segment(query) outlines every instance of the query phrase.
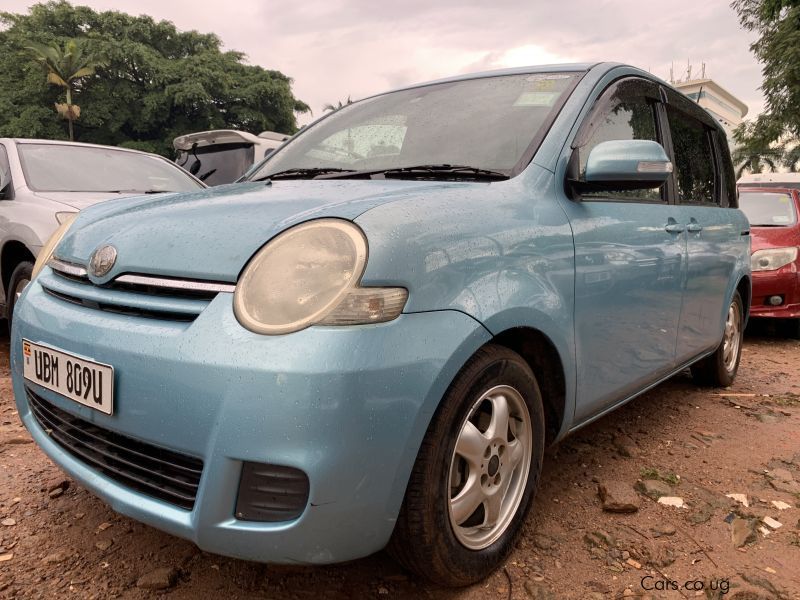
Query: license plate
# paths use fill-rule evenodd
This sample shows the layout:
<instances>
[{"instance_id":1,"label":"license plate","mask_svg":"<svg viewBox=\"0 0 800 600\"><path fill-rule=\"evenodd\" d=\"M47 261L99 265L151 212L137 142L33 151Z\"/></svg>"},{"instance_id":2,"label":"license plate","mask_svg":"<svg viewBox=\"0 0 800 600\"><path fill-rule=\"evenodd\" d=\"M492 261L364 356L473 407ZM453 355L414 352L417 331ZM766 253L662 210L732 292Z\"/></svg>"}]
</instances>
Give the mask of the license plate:
<instances>
[{"instance_id":1,"label":"license plate","mask_svg":"<svg viewBox=\"0 0 800 600\"><path fill-rule=\"evenodd\" d=\"M89 360L23 339L23 372L24 378L79 403L109 415L113 413L113 392L114 370L112 366Z\"/></svg>"}]
</instances>

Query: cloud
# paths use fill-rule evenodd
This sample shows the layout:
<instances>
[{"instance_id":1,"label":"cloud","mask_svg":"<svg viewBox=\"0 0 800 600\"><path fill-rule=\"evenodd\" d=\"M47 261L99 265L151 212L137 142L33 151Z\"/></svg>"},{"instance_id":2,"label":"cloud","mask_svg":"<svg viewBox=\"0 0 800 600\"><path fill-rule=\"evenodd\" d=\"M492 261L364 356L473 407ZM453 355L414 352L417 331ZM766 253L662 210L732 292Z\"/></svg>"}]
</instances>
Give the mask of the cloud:
<instances>
[{"instance_id":1,"label":"cloud","mask_svg":"<svg viewBox=\"0 0 800 600\"><path fill-rule=\"evenodd\" d=\"M749 105L752 115L761 110L760 69L749 50L752 35L740 29L735 13L726 2L698 2L694 0L675 0L668 4L632 0L564 0L558 3L521 0L490 2L483 0L404 0L390 3L371 0L309 0L279 3L259 0L236 0L227 12L222 4L192 0L80 0L96 9L114 9L173 21L179 28L216 32L228 48L245 52L252 63L280 70L293 78L295 94L310 105L318 117L324 104L373 94L390 88L465 72L540 63L617 61L631 63L666 79L673 64L676 77L684 74L688 59L698 68L705 61L706 73ZM31 0L4 0L4 10L24 12Z\"/></svg>"}]
</instances>

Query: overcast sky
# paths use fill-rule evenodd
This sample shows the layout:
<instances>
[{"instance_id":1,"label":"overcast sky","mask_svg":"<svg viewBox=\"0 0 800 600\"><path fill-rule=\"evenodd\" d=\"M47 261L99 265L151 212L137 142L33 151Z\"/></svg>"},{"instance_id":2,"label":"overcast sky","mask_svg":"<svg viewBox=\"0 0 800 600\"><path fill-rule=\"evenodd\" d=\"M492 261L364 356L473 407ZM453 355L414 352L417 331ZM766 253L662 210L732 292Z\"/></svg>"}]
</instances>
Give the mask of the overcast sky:
<instances>
[{"instance_id":1,"label":"overcast sky","mask_svg":"<svg viewBox=\"0 0 800 600\"><path fill-rule=\"evenodd\" d=\"M678 0L655 2L648 0L396 0L295 0L287 2L256 0L207 1L203 0L87 0L73 3L172 20L179 29L217 33L227 48L246 52L249 62L281 71L294 79L294 95L308 103L318 117L324 104L360 97L402 85L462 73L511 66L565 62L619 61L634 64L668 80L673 62L675 78L686 77L687 60L693 64L693 75L699 75L701 63L706 63L706 74L750 106L750 117L762 110L760 67L748 49L753 35L740 29L736 16L726 0ZM3 10L25 13L31 0L2 0ZM301 124L311 117L301 117Z\"/></svg>"}]
</instances>

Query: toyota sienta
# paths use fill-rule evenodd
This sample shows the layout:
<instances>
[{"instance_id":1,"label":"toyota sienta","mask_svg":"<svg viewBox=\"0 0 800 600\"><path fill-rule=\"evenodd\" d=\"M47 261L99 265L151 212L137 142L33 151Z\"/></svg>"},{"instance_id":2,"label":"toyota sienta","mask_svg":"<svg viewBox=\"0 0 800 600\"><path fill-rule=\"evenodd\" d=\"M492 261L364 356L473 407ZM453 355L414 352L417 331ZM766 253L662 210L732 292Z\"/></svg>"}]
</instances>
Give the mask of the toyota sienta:
<instances>
[{"instance_id":1,"label":"toyota sienta","mask_svg":"<svg viewBox=\"0 0 800 600\"><path fill-rule=\"evenodd\" d=\"M477 582L504 562L520 533L537 489L545 448L689 366L701 384L730 385L736 373L751 292L749 223L737 206L734 174L724 132L709 114L662 81L633 67L604 63L523 68L451 78L385 93L345 106L300 132L239 184L194 192L114 200L88 208L64 222L39 254L33 278L16 308L11 346L14 389L20 416L38 444L62 469L121 513L188 540L211 552L265 562L319 564L357 559L386 547L407 568L445 586Z\"/></svg>"}]
</instances>

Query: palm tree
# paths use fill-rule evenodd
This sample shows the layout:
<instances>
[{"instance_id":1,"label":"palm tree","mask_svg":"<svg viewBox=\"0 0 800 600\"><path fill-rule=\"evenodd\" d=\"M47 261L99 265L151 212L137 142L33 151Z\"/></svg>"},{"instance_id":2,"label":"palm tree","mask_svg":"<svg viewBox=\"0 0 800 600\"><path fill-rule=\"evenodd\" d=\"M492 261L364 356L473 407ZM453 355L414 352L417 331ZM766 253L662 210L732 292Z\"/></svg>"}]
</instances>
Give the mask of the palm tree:
<instances>
[{"instance_id":1,"label":"palm tree","mask_svg":"<svg viewBox=\"0 0 800 600\"><path fill-rule=\"evenodd\" d=\"M55 108L60 116L68 120L70 141L74 140L73 122L80 117L80 107L72 103L73 86L78 80L94 74L97 68L105 65L106 61L85 51L84 41L72 38L65 43L63 49L56 45L51 45L29 42L26 48L31 51L35 59L47 68L47 82L66 89L66 103L56 103Z\"/></svg>"},{"instance_id":2,"label":"palm tree","mask_svg":"<svg viewBox=\"0 0 800 600\"><path fill-rule=\"evenodd\" d=\"M798 172L800 165L800 144L796 140L792 140L795 144L792 148L786 151L783 157L783 165L791 172Z\"/></svg>"},{"instance_id":3,"label":"palm tree","mask_svg":"<svg viewBox=\"0 0 800 600\"><path fill-rule=\"evenodd\" d=\"M323 106L323 111L335 111L340 109L347 105L352 103L351 97L349 95L345 104L340 99L336 105L330 104L330 103Z\"/></svg>"},{"instance_id":4,"label":"palm tree","mask_svg":"<svg viewBox=\"0 0 800 600\"><path fill-rule=\"evenodd\" d=\"M743 122L733 133L734 146L732 150L732 159L737 168L737 180L746 171L753 173L761 173L765 168L770 172L775 172L784 159L786 152L786 146L779 141L780 135L762 127L760 122Z\"/></svg>"},{"instance_id":5,"label":"palm tree","mask_svg":"<svg viewBox=\"0 0 800 600\"><path fill-rule=\"evenodd\" d=\"M732 153L732 158L734 163L737 167L737 179L741 177L746 170L752 173L762 173L766 168L768 172L775 172L778 166L784 159L784 153L782 148L769 148L741 146L734 149Z\"/></svg>"}]
</instances>

